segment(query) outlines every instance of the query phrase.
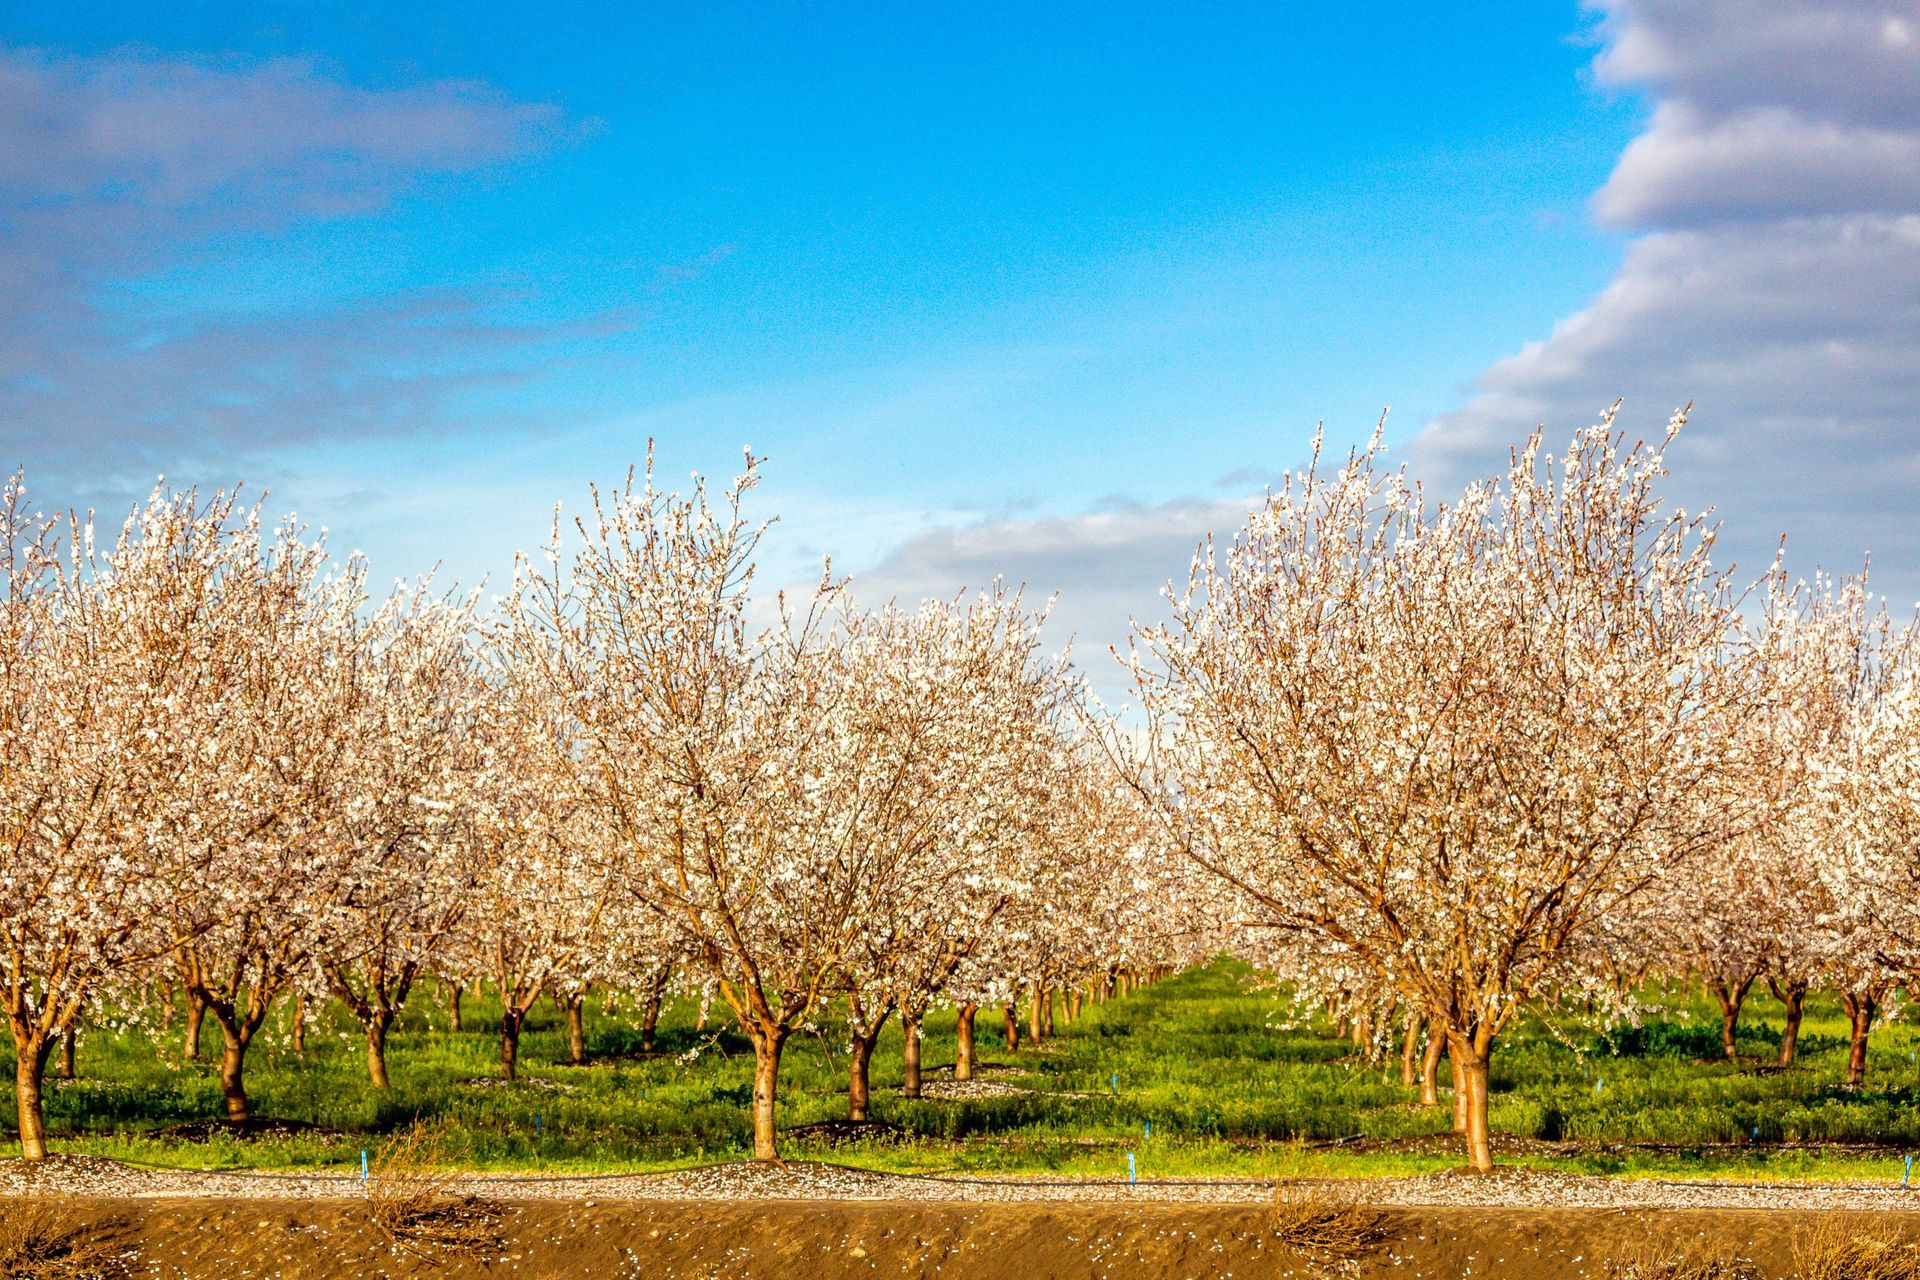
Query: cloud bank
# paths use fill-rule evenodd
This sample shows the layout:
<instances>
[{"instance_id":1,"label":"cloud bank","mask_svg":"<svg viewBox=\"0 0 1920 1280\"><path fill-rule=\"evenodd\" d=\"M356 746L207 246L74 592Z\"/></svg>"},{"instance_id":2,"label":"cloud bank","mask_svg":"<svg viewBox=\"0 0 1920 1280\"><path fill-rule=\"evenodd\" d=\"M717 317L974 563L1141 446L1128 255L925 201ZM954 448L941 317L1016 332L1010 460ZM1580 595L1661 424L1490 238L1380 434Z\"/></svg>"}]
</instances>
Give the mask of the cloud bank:
<instances>
[{"instance_id":1,"label":"cloud bank","mask_svg":"<svg viewBox=\"0 0 1920 1280\"><path fill-rule=\"evenodd\" d=\"M1629 420L1652 432L1673 406L1693 401L1693 420L1674 455L1673 498L1695 509L1713 502L1727 521L1723 545L1746 568L1763 567L1783 532L1795 570L1855 571L1871 551L1876 583L1904 609L1920 594L1920 370L1920 4L1890 0L1613 0L1603 8L1597 80L1649 93L1655 103L1647 129L1631 143L1593 202L1602 223L1637 234L1615 278L1591 304L1480 377L1468 404L1427 426L1410 448L1416 468L1444 484L1488 470L1536 423L1562 435L1622 395Z\"/></svg>"}]
</instances>

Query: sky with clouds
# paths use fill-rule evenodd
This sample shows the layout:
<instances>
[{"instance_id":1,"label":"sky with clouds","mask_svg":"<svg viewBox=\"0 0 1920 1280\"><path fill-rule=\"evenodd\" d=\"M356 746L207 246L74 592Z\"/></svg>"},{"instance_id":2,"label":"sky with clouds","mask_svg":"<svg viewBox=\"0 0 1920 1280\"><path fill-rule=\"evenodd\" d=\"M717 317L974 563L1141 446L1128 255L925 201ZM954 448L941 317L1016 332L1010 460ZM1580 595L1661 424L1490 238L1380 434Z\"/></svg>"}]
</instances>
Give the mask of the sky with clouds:
<instances>
[{"instance_id":1,"label":"sky with clouds","mask_svg":"<svg viewBox=\"0 0 1920 1280\"><path fill-rule=\"evenodd\" d=\"M1367 437L1387 404L1389 442L1437 492L1495 467L1534 424L1564 437L1620 396L1628 426L1651 432L1687 400L1694 418L1674 456L1673 500L1721 511L1727 554L1758 571L1785 533L1796 570L1853 569L1871 551L1877 583L1901 601L1920 589L1920 0L1519 0L1423 13L1381 0L1325 5L749 6L248 3L69 5L23 0L0 13L0 444L45 502L122 508L155 480L264 489L391 574L496 575L594 480L616 480L655 438L665 474L728 473L746 444L769 456L759 510L781 516L769 572L798 581L826 554L868 597L953 592L999 575L1060 595L1056 626L1091 664L1210 532L1228 536L1266 483L1304 459L1318 422L1335 450Z\"/></svg>"}]
</instances>

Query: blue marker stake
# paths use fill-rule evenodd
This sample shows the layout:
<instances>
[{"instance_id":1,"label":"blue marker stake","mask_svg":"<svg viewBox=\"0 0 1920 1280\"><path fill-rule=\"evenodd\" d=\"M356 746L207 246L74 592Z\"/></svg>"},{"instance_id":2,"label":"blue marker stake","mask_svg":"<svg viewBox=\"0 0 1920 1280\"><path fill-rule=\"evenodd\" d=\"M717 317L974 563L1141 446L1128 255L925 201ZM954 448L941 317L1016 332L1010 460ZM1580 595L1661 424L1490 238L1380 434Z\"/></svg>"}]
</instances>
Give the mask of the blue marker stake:
<instances>
[{"instance_id":1,"label":"blue marker stake","mask_svg":"<svg viewBox=\"0 0 1920 1280\"><path fill-rule=\"evenodd\" d=\"M541 1135L543 1128L543 1115L536 1114L536 1136Z\"/></svg>"},{"instance_id":2,"label":"blue marker stake","mask_svg":"<svg viewBox=\"0 0 1920 1280\"><path fill-rule=\"evenodd\" d=\"M1150 1139L1151 1135L1151 1120L1143 1122L1143 1138Z\"/></svg>"},{"instance_id":3,"label":"blue marker stake","mask_svg":"<svg viewBox=\"0 0 1920 1280\"><path fill-rule=\"evenodd\" d=\"M1129 1152L1127 1157L1128 1171L1128 1181L1130 1185L1137 1183L1136 1158L1134 1153Z\"/></svg>"},{"instance_id":4,"label":"blue marker stake","mask_svg":"<svg viewBox=\"0 0 1920 1280\"><path fill-rule=\"evenodd\" d=\"M1604 1085L1604 1078L1596 1080L1595 1087L1596 1094L1602 1092Z\"/></svg>"},{"instance_id":5,"label":"blue marker stake","mask_svg":"<svg viewBox=\"0 0 1920 1280\"><path fill-rule=\"evenodd\" d=\"M361 1150L361 1173L363 1184L368 1181L369 1171L368 1152L364 1149Z\"/></svg>"},{"instance_id":6,"label":"blue marker stake","mask_svg":"<svg viewBox=\"0 0 1920 1280\"><path fill-rule=\"evenodd\" d=\"M1752 1131L1752 1141L1757 1144L1759 1140L1759 1125L1754 1125Z\"/></svg>"},{"instance_id":7,"label":"blue marker stake","mask_svg":"<svg viewBox=\"0 0 1920 1280\"><path fill-rule=\"evenodd\" d=\"M1117 1073L1110 1076L1110 1087L1113 1094L1117 1096L1118 1077Z\"/></svg>"},{"instance_id":8,"label":"blue marker stake","mask_svg":"<svg viewBox=\"0 0 1920 1280\"><path fill-rule=\"evenodd\" d=\"M1912 1154L1905 1157L1905 1164L1902 1181L1901 1183L1902 1187L1908 1187L1910 1183L1911 1174L1915 1158Z\"/></svg>"}]
</instances>

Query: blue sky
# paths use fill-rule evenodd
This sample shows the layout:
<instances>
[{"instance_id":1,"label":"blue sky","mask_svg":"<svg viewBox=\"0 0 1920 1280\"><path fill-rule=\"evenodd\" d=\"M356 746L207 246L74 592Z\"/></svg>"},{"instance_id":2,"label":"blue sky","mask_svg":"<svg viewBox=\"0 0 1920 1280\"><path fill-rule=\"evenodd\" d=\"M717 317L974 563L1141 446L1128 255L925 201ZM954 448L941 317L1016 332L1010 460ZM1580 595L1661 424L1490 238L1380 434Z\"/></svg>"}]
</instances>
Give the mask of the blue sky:
<instances>
[{"instance_id":1,"label":"blue sky","mask_svg":"<svg viewBox=\"0 0 1920 1280\"><path fill-rule=\"evenodd\" d=\"M1390 404L1390 437L1443 485L1482 469L1537 420L1564 436L1620 394L1650 429L1683 399L1704 400L1690 486L1722 503L1752 549L1803 525L1819 562L1845 566L1878 540L1904 589L1913 557L1895 518L1915 490L1912 336L1852 335L1880 359L1872 394L1844 391L1851 361L1796 368L1790 351L1826 352L1858 316L1817 310L1780 321L1765 271L1721 320L1686 312L1674 283L1770 261L1793 236L1815 281L1836 270L1820 253L1880 230L1886 256L1851 262L1906 305L1914 191L1880 177L1831 208L1806 193L1833 186L1834 128L1867 133L1884 169L1911 132L1905 3L1627 0L1596 8L1536 1L1434 10L1398 5L800 6L13 4L1 18L0 246L17 304L0 308L0 433L48 500L123 503L161 471L173 482L261 484L394 574L439 561L469 581L541 537L548 507L622 471L657 436L665 473L729 472L745 443L770 456L760 509L783 514L777 575L821 554L893 592L948 591L998 571L1062 593L1069 624L1104 645L1209 527L1225 532L1267 479L1301 460L1316 420L1337 443L1361 439ZM1885 532L1861 527L1847 489L1758 503L1782 478L1742 471L1742 456L1788 440L1873 466ZM1788 368L1809 407L1750 439L1754 369ZM1670 166L1733 154L1751 161L1676 196ZM1752 193L1788 157L1811 176ZM1672 343L1694 343L1701 360L1659 365ZM1772 327L1753 356L1749 312Z\"/></svg>"}]
</instances>

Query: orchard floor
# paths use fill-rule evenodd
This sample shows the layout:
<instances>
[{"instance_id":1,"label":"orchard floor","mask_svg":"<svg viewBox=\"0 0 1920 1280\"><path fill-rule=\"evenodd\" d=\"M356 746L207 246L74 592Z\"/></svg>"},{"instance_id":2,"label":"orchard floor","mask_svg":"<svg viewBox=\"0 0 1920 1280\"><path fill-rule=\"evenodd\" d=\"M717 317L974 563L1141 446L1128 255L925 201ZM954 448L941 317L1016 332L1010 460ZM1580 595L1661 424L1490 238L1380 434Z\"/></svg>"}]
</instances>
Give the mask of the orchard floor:
<instances>
[{"instance_id":1,"label":"orchard floor","mask_svg":"<svg viewBox=\"0 0 1920 1280\"><path fill-rule=\"evenodd\" d=\"M480 1175L463 1187L496 1203L495 1244L483 1254L419 1260L397 1252L378 1231L351 1180L146 1172L79 1156L33 1170L8 1161L0 1169L0 1215L27 1196L54 1197L68 1229L111 1244L123 1254L123 1269L86 1273L143 1280L334 1280L509 1277L519 1280L697 1280L885 1276L1041 1280L1355 1276L1452 1280L1482 1276L1529 1280L1606 1280L1609 1262L1651 1247L1738 1254L1769 1280L1796 1276L1795 1245L1823 1222L1920 1240L1920 1192L1877 1186L1731 1184L1592 1177L1511 1168L1488 1177L1452 1172L1417 1177L1305 1184L1319 1190L1337 1186L1383 1213L1381 1241L1347 1261L1289 1246L1276 1233L1284 1218L1271 1186L1211 1179L1180 1184L1079 1184L1069 1181L914 1179L809 1163L778 1169L741 1163L648 1178L521 1180Z\"/></svg>"}]
</instances>

